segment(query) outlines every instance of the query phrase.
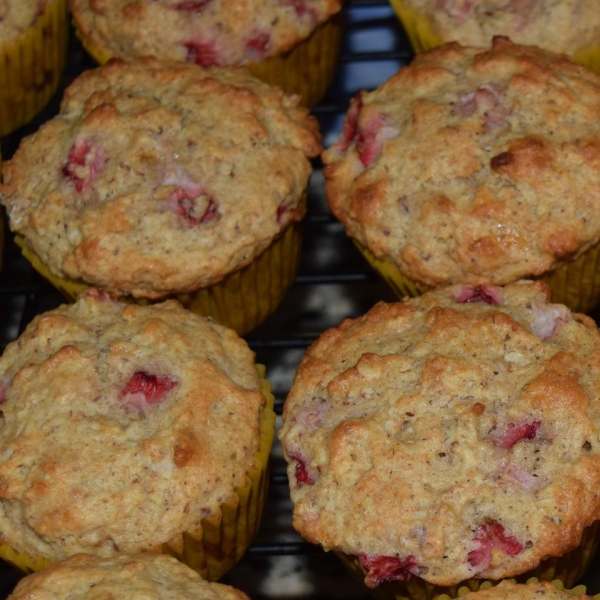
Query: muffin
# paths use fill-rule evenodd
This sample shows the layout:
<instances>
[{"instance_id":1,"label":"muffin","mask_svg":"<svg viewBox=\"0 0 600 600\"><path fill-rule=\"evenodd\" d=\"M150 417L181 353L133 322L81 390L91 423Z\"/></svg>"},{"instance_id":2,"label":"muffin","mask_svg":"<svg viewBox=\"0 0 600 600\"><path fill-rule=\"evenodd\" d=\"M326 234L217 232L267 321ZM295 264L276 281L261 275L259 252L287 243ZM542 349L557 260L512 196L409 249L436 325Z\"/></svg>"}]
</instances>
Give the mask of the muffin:
<instances>
[{"instance_id":1,"label":"muffin","mask_svg":"<svg viewBox=\"0 0 600 600\"><path fill-rule=\"evenodd\" d=\"M0 555L24 570L36 570L81 552L108 558L121 554L165 552L176 556L210 580L219 578L244 553L257 529L265 494L267 462L274 429L272 398L257 371L252 351L233 331L187 311L173 300L153 306L123 305L96 291L84 294L75 304L65 305L35 318L18 340L8 345L0 361L0 390L2 429L0 433Z\"/></svg>"},{"instance_id":2,"label":"muffin","mask_svg":"<svg viewBox=\"0 0 600 600\"><path fill-rule=\"evenodd\" d=\"M567 54L575 60L600 72L600 13L596 0L476 0L390 0L409 37L414 49L418 52L452 41L471 46L487 46L495 35L506 35L518 43L538 46L547 50Z\"/></svg>"},{"instance_id":3,"label":"muffin","mask_svg":"<svg viewBox=\"0 0 600 600\"><path fill-rule=\"evenodd\" d=\"M113 56L129 60L143 56L194 63L203 67L248 65L254 75L270 84L281 86L287 93L300 93L308 106L316 103L325 92L333 76L340 47L340 20L331 18L341 9L341 0L286 0L266 3L261 0L211 0L189 1L168 0L131 2L127 0L110 0L100 3L89 0L70 0L70 6L79 35L88 50L101 64Z\"/></svg>"},{"instance_id":4,"label":"muffin","mask_svg":"<svg viewBox=\"0 0 600 600\"><path fill-rule=\"evenodd\" d=\"M461 283L472 285L503 285L525 278L548 277L555 301L564 303L574 310L589 311L600 298L600 282L596 266L600 233L600 138L600 76L564 58L532 47L515 45L505 38L496 38L488 50L451 44L421 55L373 92L361 92L351 103L340 139L324 153L326 190L331 210L383 275L392 282L400 295L420 293L428 287Z\"/></svg>"},{"instance_id":5,"label":"muffin","mask_svg":"<svg viewBox=\"0 0 600 600\"><path fill-rule=\"evenodd\" d=\"M66 0L0 0L0 137L6 135L29 121L42 110L57 89L65 65L68 33Z\"/></svg>"},{"instance_id":6,"label":"muffin","mask_svg":"<svg viewBox=\"0 0 600 600\"><path fill-rule=\"evenodd\" d=\"M92 285L122 298L154 300L176 295L185 306L244 332L256 326L275 308L295 278L301 237L299 222L304 215L306 190L312 168L308 158L320 152L318 122L293 98L255 79L242 69L203 69L197 66L142 58L129 64L118 60L81 75L65 92L60 113L23 142L12 159L4 164L4 183L0 188L0 199L8 209L11 224L32 263L70 298Z\"/></svg>"},{"instance_id":7,"label":"muffin","mask_svg":"<svg viewBox=\"0 0 600 600\"><path fill-rule=\"evenodd\" d=\"M87 600L125 597L131 600L180 600L184 598L199 600L249 600L245 594L229 586L205 581L195 572L172 557L161 555L122 556L110 558L100 558L79 553L64 562L29 576L20 581L13 593L9 596L9 600L30 600L34 598L41 600Z\"/></svg>"},{"instance_id":8,"label":"muffin","mask_svg":"<svg viewBox=\"0 0 600 600\"><path fill-rule=\"evenodd\" d=\"M454 285L401 303L379 303L364 316L327 331L306 351L284 407L280 436L287 461L296 530L309 541L339 554L380 598L431 598L443 592L455 598L458 585L519 576L561 580L570 587L586 570L596 546L595 533L600 512L600 333L591 318L548 302L547 286L540 282L518 282L507 287Z\"/></svg>"}]
</instances>

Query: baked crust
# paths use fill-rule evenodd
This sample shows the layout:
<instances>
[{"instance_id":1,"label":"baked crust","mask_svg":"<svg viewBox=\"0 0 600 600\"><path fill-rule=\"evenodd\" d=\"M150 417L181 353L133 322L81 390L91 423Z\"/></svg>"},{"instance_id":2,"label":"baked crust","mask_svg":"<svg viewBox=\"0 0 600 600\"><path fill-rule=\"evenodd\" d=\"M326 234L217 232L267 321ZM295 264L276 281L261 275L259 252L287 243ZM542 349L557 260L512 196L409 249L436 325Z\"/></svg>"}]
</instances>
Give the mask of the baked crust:
<instances>
[{"instance_id":1,"label":"baked crust","mask_svg":"<svg viewBox=\"0 0 600 600\"><path fill-rule=\"evenodd\" d=\"M109 300L107 296L89 292L72 305L66 305L35 318L20 338L8 345L0 361L0 398L2 402L0 441L0 541L34 559L45 556L52 563L82 551L103 556L161 550L164 543L181 553L183 532L199 538L202 532L201 519L218 520L222 503L237 501L235 489L246 484L248 470L257 467L255 455L260 443L260 421L265 402L251 352L242 338L211 320L194 315L173 301L151 306L125 305Z\"/></svg>"},{"instance_id":2,"label":"baked crust","mask_svg":"<svg viewBox=\"0 0 600 600\"><path fill-rule=\"evenodd\" d=\"M0 186L0 199L9 212L11 228L22 235L26 243L55 275L84 281L114 293L153 298L194 291L218 282L251 262L287 227L304 216L303 197L312 168L307 157L320 153L320 136L316 120L293 98L252 78L244 69L205 69L192 65L141 59L130 64L115 60L101 68L83 73L66 91L59 114L22 143L12 160L4 164L4 184Z\"/></svg>"},{"instance_id":3,"label":"baked crust","mask_svg":"<svg viewBox=\"0 0 600 600\"><path fill-rule=\"evenodd\" d=\"M506 35L517 43L537 46L554 52L572 55L577 49L590 44L597 45L600 38L600 13L596 0L478 0L402 0L406 5L412 8L429 21L433 29L445 42L456 41L464 45L486 47L495 35Z\"/></svg>"},{"instance_id":4,"label":"baked crust","mask_svg":"<svg viewBox=\"0 0 600 600\"><path fill-rule=\"evenodd\" d=\"M600 499L596 492L600 475L600 335L592 319L547 302L547 287L542 283L522 282L505 287L452 286L402 303L379 303L364 316L326 331L304 355L285 405L280 435L287 461L296 530L307 540L361 560L370 586L378 585L377 570L382 561L395 561L397 579L416 575L435 585L453 585L473 577L497 580L527 572L548 557L557 557L579 545L583 529L600 518Z\"/></svg>"},{"instance_id":5,"label":"baked crust","mask_svg":"<svg viewBox=\"0 0 600 600\"><path fill-rule=\"evenodd\" d=\"M197 573L169 555L151 555L123 556L104 559L79 553L62 563L22 579L10 596L9 600L29 600L33 598L41 600L88 600L126 597L131 600L181 600L185 598L199 600L249 600L245 594L229 586L203 580Z\"/></svg>"},{"instance_id":6,"label":"baked crust","mask_svg":"<svg viewBox=\"0 0 600 600\"><path fill-rule=\"evenodd\" d=\"M49 0L21 0L18 2L7 0L0 0L0 47L20 36L31 26L34 24L38 16L43 13L46 4Z\"/></svg>"},{"instance_id":7,"label":"baked crust","mask_svg":"<svg viewBox=\"0 0 600 600\"><path fill-rule=\"evenodd\" d=\"M531 47L515 45L505 38L495 38L491 50L465 48L452 43L420 56L372 93L362 92L351 104L341 139L324 153L326 190L331 209L352 236L379 258L391 260L406 276L432 286L451 283L504 284L526 277L538 276L581 254L600 239L600 214L596 209L600 200L600 76L563 58Z\"/></svg>"},{"instance_id":8,"label":"baked crust","mask_svg":"<svg viewBox=\"0 0 600 600\"><path fill-rule=\"evenodd\" d=\"M266 57L283 54L311 34L314 29L341 9L341 0L281 0L277 2L265 2L261 0L203 0L192 2L173 0L70 0L69 4L75 22L85 42L113 56L129 60L143 56L155 56L163 59L196 62L202 66L235 66L250 61L259 62Z\"/></svg>"}]
</instances>

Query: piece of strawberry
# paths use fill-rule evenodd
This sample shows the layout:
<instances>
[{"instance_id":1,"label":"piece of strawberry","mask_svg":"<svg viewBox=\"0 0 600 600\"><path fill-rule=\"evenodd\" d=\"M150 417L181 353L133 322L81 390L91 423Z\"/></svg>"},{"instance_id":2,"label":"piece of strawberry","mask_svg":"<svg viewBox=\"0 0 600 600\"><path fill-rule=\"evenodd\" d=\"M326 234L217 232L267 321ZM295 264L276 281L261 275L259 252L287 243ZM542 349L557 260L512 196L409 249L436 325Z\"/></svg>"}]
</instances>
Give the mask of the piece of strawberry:
<instances>
[{"instance_id":1,"label":"piece of strawberry","mask_svg":"<svg viewBox=\"0 0 600 600\"><path fill-rule=\"evenodd\" d=\"M370 556L366 554L360 554L359 557L360 564L366 573L365 584L370 588L376 588L380 583L388 581L407 581L418 572L418 565L414 555L410 555L405 558L394 556Z\"/></svg>"}]
</instances>

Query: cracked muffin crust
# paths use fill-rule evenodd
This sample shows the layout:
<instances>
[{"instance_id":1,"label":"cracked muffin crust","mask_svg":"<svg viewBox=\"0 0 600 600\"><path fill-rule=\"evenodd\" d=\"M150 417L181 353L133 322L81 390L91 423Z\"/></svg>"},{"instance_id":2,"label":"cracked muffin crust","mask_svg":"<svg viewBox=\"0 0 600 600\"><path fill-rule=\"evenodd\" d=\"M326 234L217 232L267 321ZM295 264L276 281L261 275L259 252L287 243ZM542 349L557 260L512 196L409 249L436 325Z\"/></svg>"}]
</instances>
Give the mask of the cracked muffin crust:
<instances>
[{"instance_id":1,"label":"cracked muffin crust","mask_svg":"<svg viewBox=\"0 0 600 600\"><path fill-rule=\"evenodd\" d=\"M414 10L428 22L434 32L445 42L456 41L464 45L486 47L495 35L507 35L516 43L534 45L554 52L572 55L581 47L590 44L598 44L600 37L600 13L596 0L400 0L400 4Z\"/></svg>"},{"instance_id":2,"label":"cracked muffin crust","mask_svg":"<svg viewBox=\"0 0 600 600\"><path fill-rule=\"evenodd\" d=\"M123 556L104 559L83 554L78 554L64 562L22 579L9 597L9 600L84 600L121 598L125 597L131 600L249 600L245 594L229 586L205 581L194 571L170 556L156 555Z\"/></svg>"},{"instance_id":3,"label":"cracked muffin crust","mask_svg":"<svg viewBox=\"0 0 600 600\"><path fill-rule=\"evenodd\" d=\"M82 295L75 304L62 306L35 318L18 340L8 345L0 361L0 542L34 559L44 556L51 564L79 552L108 556L162 551L164 544L179 555L188 537L201 540L204 520L221 520L221 505L238 502L236 489L246 487L250 470L267 467L257 464L265 402L252 351L234 332L186 310L172 300L155 306L122 305L95 291Z\"/></svg>"},{"instance_id":4,"label":"cracked muffin crust","mask_svg":"<svg viewBox=\"0 0 600 600\"><path fill-rule=\"evenodd\" d=\"M548 557L559 557L580 544L583 529L600 519L600 333L591 318L570 312L565 306L548 303L546 286L541 283L521 282L505 287L456 285L396 304L379 303L364 316L327 331L311 346L302 360L285 406L280 436L287 460L295 527L306 540L359 560L368 586L375 587L385 581L417 579L438 586L452 586L470 578L495 580L528 572Z\"/></svg>"},{"instance_id":5,"label":"cracked muffin crust","mask_svg":"<svg viewBox=\"0 0 600 600\"><path fill-rule=\"evenodd\" d=\"M505 38L495 38L491 49L466 48L454 43L421 55L372 93L362 92L351 102L341 139L324 153L326 190L331 209L352 237L379 259L391 261L407 277L430 286L457 283L504 285L522 278L541 275L579 256L600 240L600 213L595 209L600 201L600 76L562 57L530 47L515 45Z\"/></svg>"},{"instance_id":6,"label":"cracked muffin crust","mask_svg":"<svg viewBox=\"0 0 600 600\"><path fill-rule=\"evenodd\" d=\"M141 0L69 0L75 22L85 41L109 55L129 60L143 56L154 56L164 59L192 62L205 67L212 66L239 65L249 61L259 62L267 57L283 54L312 33L315 28L340 10L341 0L275 0L267 2L263 0L202 0L196 1L162 0L157 1Z\"/></svg>"},{"instance_id":7,"label":"cracked muffin crust","mask_svg":"<svg viewBox=\"0 0 600 600\"><path fill-rule=\"evenodd\" d=\"M48 0L0 0L0 48L6 43L23 34L29 27L33 25L39 15L43 13Z\"/></svg>"},{"instance_id":8,"label":"cracked muffin crust","mask_svg":"<svg viewBox=\"0 0 600 600\"><path fill-rule=\"evenodd\" d=\"M312 168L308 159L321 151L317 121L293 98L251 77L242 69L203 69L197 66L142 58L132 63L112 61L103 67L83 73L65 92L60 114L23 142L11 161L4 163L4 183L0 188L0 198L9 212L11 228L18 233L54 275L90 283L119 295L154 298L191 292L211 285L246 266L304 214L303 197Z\"/></svg>"}]
</instances>

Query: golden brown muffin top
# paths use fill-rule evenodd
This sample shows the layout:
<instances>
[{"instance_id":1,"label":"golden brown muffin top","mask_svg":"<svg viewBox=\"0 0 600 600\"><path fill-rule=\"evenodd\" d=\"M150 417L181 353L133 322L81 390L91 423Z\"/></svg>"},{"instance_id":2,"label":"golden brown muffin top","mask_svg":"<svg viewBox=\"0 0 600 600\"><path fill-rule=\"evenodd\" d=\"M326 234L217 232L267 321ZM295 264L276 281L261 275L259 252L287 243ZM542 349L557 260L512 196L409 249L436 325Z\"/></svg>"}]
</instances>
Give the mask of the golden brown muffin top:
<instances>
[{"instance_id":1,"label":"golden brown muffin top","mask_svg":"<svg viewBox=\"0 0 600 600\"><path fill-rule=\"evenodd\" d=\"M5 44L11 42L16 38L24 33L28 28L34 24L38 16L43 13L48 0L0 0L0 49Z\"/></svg>"},{"instance_id":2,"label":"golden brown muffin top","mask_svg":"<svg viewBox=\"0 0 600 600\"><path fill-rule=\"evenodd\" d=\"M372 93L361 93L352 101L340 141L324 152L326 189L332 211L344 224L349 234L379 258L392 260L406 276L429 285L454 283L505 284L521 278L540 275L579 255L600 239L600 76L559 56L530 47L514 45L504 38L496 38L490 50L447 45L420 56Z\"/></svg>"},{"instance_id":3,"label":"golden brown muffin top","mask_svg":"<svg viewBox=\"0 0 600 600\"><path fill-rule=\"evenodd\" d=\"M600 517L600 333L591 318L571 313L565 306L549 303L545 284L520 281L505 288L454 286L396 304L379 303L364 316L326 331L303 357L285 406L280 437L289 463L288 472L294 508L294 527L309 541L359 559L371 588L388 579L407 579L416 575L435 585L453 585L470 578L501 579L529 571L547 557L559 556L580 544L582 530Z\"/></svg>"},{"instance_id":4,"label":"golden brown muffin top","mask_svg":"<svg viewBox=\"0 0 600 600\"><path fill-rule=\"evenodd\" d=\"M130 60L142 56L155 56L159 58L196 63L204 67L213 66L239 65L249 61L259 62L267 57L282 54L307 37L320 24L341 9L341 0L99 0L70 0L69 4L76 24L85 42L109 55Z\"/></svg>"},{"instance_id":5,"label":"golden brown muffin top","mask_svg":"<svg viewBox=\"0 0 600 600\"><path fill-rule=\"evenodd\" d=\"M146 555L100 558L83 554L78 554L61 563L29 576L21 580L8 599L13 600L103 600L121 598L132 600L249 600L245 594L229 586L203 580L195 571L168 555Z\"/></svg>"},{"instance_id":6,"label":"golden brown muffin top","mask_svg":"<svg viewBox=\"0 0 600 600\"><path fill-rule=\"evenodd\" d=\"M406 5L414 9L429 21L433 29L445 42L456 41L464 45L477 46L487 46L495 35L507 35L516 43L534 45L555 52L572 54L581 47L592 44L597 45L600 38L600 12L597 0L403 0Z\"/></svg>"},{"instance_id":7,"label":"golden brown muffin top","mask_svg":"<svg viewBox=\"0 0 600 600\"><path fill-rule=\"evenodd\" d=\"M0 438L0 540L20 552L54 562L81 551L104 556L153 550L166 542L179 552L182 532L198 535L202 532L201 519L218 519L222 503L236 500L235 488L245 484L248 471L255 466L264 401L252 351L234 332L184 309L174 301L152 306L125 305L109 300L107 295L89 292L72 305L66 305L36 317L16 341L9 344L0 360L0 403L2 408Z\"/></svg>"},{"instance_id":8,"label":"golden brown muffin top","mask_svg":"<svg viewBox=\"0 0 600 600\"><path fill-rule=\"evenodd\" d=\"M143 59L130 63L116 61L83 74L66 90L60 113L23 142L13 158L4 164L4 184L0 186L0 199L8 209L11 227L57 276L79 279L116 293L153 298L196 290L217 282L252 261L289 225L304 215L303 195L312 168L308 159L321 151L317 121L291 97L253 78L243 69L205 69L192 65Z\"/></svg>"}]
</instances>

